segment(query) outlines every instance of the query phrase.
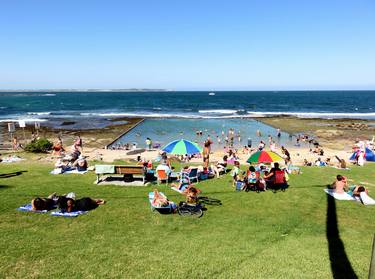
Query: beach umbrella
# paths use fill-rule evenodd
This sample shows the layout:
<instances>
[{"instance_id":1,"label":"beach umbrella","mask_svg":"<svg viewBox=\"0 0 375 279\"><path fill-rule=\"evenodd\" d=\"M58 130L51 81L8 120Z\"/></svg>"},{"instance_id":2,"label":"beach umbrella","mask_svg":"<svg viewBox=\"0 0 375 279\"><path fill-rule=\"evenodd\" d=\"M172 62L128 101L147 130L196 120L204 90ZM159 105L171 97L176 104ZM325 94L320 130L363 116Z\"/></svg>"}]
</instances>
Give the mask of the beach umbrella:
<instances>
[{"instance_id":1,"label":"beach umbrella","mask_svg":"<svg viewBox=\"0 0 375 279\"><path fill-rule=\"evenodd\" d=\"M282 161L284 160L281 156L276 153L275 152L262 150L263 151L258 151L254 153L248 158L247 162L250 163L269 163L278 161Z\"/></svg>"},{"instance_id":2,"label":"beach umbrella","mask_svg":"<svg viewBox=\"0 0 375 279\"><path fill-rule=\"evenodd\" d=\"M186 140L182 139L180 140L176 140L166 145L162 150L168 153L174 154L177 155L183 155L187 154L189 155L198 153L202 152L202 148L197 144L193 142Z\"/></svg>"}]
</instances>

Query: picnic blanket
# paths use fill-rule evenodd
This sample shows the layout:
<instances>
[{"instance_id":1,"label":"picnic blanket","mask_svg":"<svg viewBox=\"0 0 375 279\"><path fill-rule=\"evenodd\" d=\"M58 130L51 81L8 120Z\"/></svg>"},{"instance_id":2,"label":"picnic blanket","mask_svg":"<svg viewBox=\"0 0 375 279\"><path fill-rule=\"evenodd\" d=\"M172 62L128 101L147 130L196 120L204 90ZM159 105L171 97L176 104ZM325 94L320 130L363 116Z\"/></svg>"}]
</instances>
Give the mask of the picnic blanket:
<instances>
[{"instance_id":1,"label":"picnic blanket","mask_svg":"<svg viewBox=\"0 0 375 279\"><path fill-rule=\"evenodd\" d=\"M54 211L53 213L52 211L50 215L52 216L69 217L76 217L83 214L85 214L89 211L79 211L71 212L67 213L69 212Z\"/></svg>"},{"instance_id":2,"label":"picnic blanket","mask_svg":"<svg viewBox=\"0 0 375 279\"><path fill-rule=\"evenodd\" d=\"M27 204L22 206L21 205L18 209L17 207L17 210L26 212L39 213L46 213L49 211L45 210L32 210L32 206L31 204Z\"/></svg>"},{"instance_id":3,"label":"picnic blanket","mask_svg":"<svg viewBox=\"0 0 375 279\"><path fill-rule=\"evenodd\" d=\"M115 172L115 166L113 165L95 165L95 173L98 174L114 174Z\"/></svg>"},{"instance_id":4,"label":"picnic blanket","mask_svg":"<svg viewBox=\"0 0 375 279\"><path fill-rule=\"evenodd\" d=\"M336 193L334 189L324 189L325 192L329 195L333 197L338 200L352 200L350 201L356 200L355 198L348 194L344 192L345 193Z\"/></svg>"}]
</instances>

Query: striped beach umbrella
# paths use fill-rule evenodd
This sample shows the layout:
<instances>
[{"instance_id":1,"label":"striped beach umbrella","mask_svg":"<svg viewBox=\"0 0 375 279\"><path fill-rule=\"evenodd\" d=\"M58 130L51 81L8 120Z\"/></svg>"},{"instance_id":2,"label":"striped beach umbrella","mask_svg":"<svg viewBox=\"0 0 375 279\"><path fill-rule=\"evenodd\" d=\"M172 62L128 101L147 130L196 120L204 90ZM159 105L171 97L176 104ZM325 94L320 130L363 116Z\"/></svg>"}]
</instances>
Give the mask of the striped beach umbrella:
<instances>
[{"instance_id":1,"label":"striped beach umbrella","mask_svg":"<svg viewBox=\"0 0 375 279\"><path fill-rule=\"evenodd\" d=\"M182 139L180 140L176 140L166 145L162 150L168 153L178 155L183 155L187 154L189 155L198 153L202 152L202 148L197 144L193 142L186 140Z\"/></svg>"},{"instance_id":2,"label":"striped beach umbrella","mask_svg":"<svg viewBox=\"0 0 375 279\"><path fill-rule=\"evenodd\" d=\"M263 151L258 151L254 153L248 158L247 162L250 163L269 163L273 162L282 161L284 160L281 156L276 153L275 152L262 150Z\"/></svg>"}]
</instances>

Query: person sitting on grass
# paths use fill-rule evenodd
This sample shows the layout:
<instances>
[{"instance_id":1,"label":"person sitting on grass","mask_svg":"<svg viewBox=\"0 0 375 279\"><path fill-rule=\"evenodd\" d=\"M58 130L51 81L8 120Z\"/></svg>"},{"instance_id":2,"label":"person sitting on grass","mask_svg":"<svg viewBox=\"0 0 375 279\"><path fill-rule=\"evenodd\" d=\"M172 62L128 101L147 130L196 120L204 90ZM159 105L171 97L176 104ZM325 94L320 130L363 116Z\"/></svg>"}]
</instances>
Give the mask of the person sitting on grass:
<instances>
[{"instance_id":1,"label":"person sitting on grass","mask_svg":"<svg viewBox=\"0 0 375 279\"><path fill-rule=\"evenodd\" d=\"M254 166L250 166L246 174L245 184L244 185L242 189L248 192L250 190L255 190L258 183L259 182L260 174L259 172L255 170Z\"/></svg>"},{"instance_id":2,"label":"person sitting on grass","mask_svg":"<svg viewBox=\"0 0 375 279\"><path fill-rule=\"evenodd\" d=\"M73 166L74 168L75 166L78 171L86 171L88 167L88 164L85 158L81 155L73 164L72 166Z\"/></svg>"},{"instance_id":3,"label":"person sitting on grass","mask_svg":"<svg viewBox=\"0 0 375 279\"><path fill-rule=\"evenodd\" d=\"M345 176L339 175L338 176L337 174L336 179L330 186L330 188L335 190L336 193L343 193L348 190L347 180Z\"/></svg>"},{"instance_id":4,"label":"person sitting on grass","mask_svg":"<svg viewBox=\"0 0 375 279\"><path fill-rule=\"evenodd\" d=\"M53 150L52 153L53 155L57 155L59 156L63 154L65 150L64 150L62 141L60 137L58 137L54 143L52 149Z\"/></svg>"},{"instance_id":5,"label":"person sitting on grass","mask_svg":"<svg viewBox=\"0 0 375 279\"><path fill-rule=\"evenodd\" d=\"M220 173L225 173L227 165L228 157L227 155L224 155L222 161L220 161L215 165L213 165L212 163L211 168L213 171L213 172L217 177L218 178L220 177Z\"/></svg>"},{"instance_id":6,"label":"person sitting on grass","mask_svg":"<svg viewBox=\"0 0 375 279\"><path fill-rule=\"evenodd\" d=\"M334 157L338 160L339 163L337 167L342 169L346 169L347 167L346 161L343 159L341 159L337 156Z\"/></svg>"},{"instance_id":7,"label":"person sitting on grass","mask_svg":"<svg viewBox=\"0 0 375 279\"><path fill-rule=\"evenodd\" d=\"M200 190L194 186L190 185L191 186L188 186L184 192L185 192L186 196L186 202L189 204L194 204L198 203L198 194L202 191Z\"/></svg>"},{"instance_id":8,"label":"person sitting on grass","mask_svg":"<svg viewBox=\"0 0 375 279\"><path fill-rule=\"evenodd\" d=\"M233 187L237 187L236 186L237 181L240 179L240 174L241 170L240 169L240 165L239 161L235 161L234 163L234 167L231 173L231 175L233 179Z\"/></svg>"}]
</instances>

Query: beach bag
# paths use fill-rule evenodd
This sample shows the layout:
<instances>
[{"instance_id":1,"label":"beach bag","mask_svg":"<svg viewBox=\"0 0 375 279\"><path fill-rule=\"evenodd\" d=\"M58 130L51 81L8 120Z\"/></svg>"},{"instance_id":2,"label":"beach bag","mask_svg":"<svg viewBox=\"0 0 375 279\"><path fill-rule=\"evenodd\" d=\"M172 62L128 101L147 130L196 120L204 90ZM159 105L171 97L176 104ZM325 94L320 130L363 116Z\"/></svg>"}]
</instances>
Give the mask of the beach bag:
<instances>
[{"instance_id":1,"label":"beach bag","mask_svg":"<svg viewBox=\"0 0 375 279\"><path fill-rule=\"evenodd\" d=\"M265 184L260 181L256 184L256 190L257 192L261 191L265 191Z\"/></svg>"},{"instance_id":2,"label":"beach bag","mask_svg":"<svg viewBox=\"0 0 375 279\"><path fill-rule=\"evenodd\" d=\"M244 182L239 180L237 181L236 182L236 191L241 191L242 187L244 186Z\"/></svg>"},{"instance_id":3,"label":"beach bag","mask_svg":"<svg viewBox=\"0 0 375 279\"><path fill-rule=\"evenodd\" d=\"M289 180L289 176L288 172L285 171L284 174L285 181L288 182Z\"/></svg>"}]
</instances>

